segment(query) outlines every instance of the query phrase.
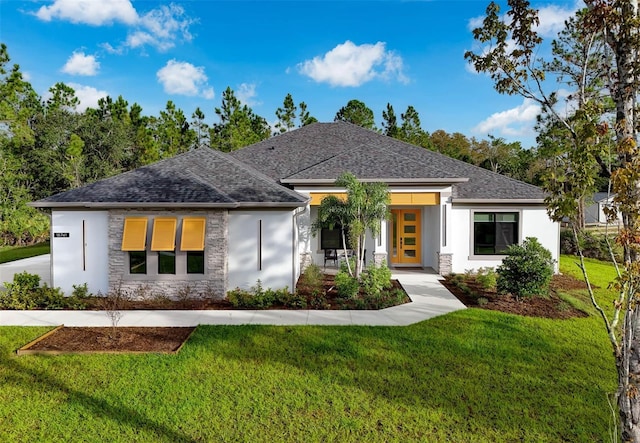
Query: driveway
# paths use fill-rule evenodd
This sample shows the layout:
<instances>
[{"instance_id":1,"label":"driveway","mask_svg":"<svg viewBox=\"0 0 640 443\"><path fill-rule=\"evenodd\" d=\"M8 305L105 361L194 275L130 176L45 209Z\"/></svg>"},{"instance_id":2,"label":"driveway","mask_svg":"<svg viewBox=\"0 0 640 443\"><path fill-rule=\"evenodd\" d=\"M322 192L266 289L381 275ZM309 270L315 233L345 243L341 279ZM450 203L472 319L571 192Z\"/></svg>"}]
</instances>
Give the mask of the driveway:
<instances>
[{"instance_id":1,"label":"driveway","mask_svg":"<svg viewBox=\"0 0 640 443\"><path fill-rule=\"evenodd\" d=\"M47 254L38 256L14 261L6 263L0 264L0 288L4 288L4 283L13 281L14 274L23 272L25 271L30 273L39 275L41 278L41 282L51 285L51 269L50 262L51 258L50 254Z\"/></svg>"}]
</instances>

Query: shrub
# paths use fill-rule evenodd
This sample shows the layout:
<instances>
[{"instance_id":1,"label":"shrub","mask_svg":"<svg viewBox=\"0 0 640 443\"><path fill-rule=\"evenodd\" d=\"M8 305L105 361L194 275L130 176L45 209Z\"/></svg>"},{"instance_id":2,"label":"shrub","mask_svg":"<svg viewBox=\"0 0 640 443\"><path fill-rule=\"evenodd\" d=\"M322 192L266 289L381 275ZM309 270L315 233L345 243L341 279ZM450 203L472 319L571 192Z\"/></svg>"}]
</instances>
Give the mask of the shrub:
<instances>
[{"instance_id":1,"label":"shrub","mask_svg":"<svg viewBox=\"0 0 640 443\"><path fill-rule=\"evenodd\" d=\"M296 302L288 298L289 290L286 288L280 290L264 289L260 280L258 280L256 284L247 291L239 288L228 291L227 296L228 301L235 307L262 309L271 307L278 301L285 299L289 302Z\"/></svg>"},{"instance_id":2,"label":"shrub","mask_svg":"<svg viewBox=\"0 0 640 443\"><path fill-rule=\"evenodd\" d=\"M346 271L342 269L335 275L335 282L336 288L340 297L347 299L355 299L358 294L359 290L359 280L352 276Z\"/></svg>"},{"instance_id":3,"label":"shrub","mask_svg":"<svg viewBox=\"0 0 640 443\"><path fill-rule=\"evenodd\" d=\"M311 295L309 301L309 305L314 309L330 309L330 304L329 304L324 291L320 292L313 291Z\"/></svg>"},{"instance_id":4,"label":"shrub","mask_svg":"<svg viewBox=\"0 0 640 443\"><path fill-rule=\"evenodd\" d=\"M236 288L227 292L227 298L230 303L235 307L240 308L248 308L253 306L253 294L249 291L238 288Z\"/></svg>"},{"instance_id":5,"label":"shrub","mask_svg":"<svg viewBox=\"0 0 640 443\"><path fill-rule=\"evenodd\" d=\"M86 307L78 296L65 297L60 288L49 287L46 283L40 288L40 276L23 272L14 275L13 282L9 283L5 283L7 290L0 294L0 309L20 310L39 309L81 309ZM76 290L74 286L74 295Z\"/></svg>"},{"instance_id":6,"label":"shrub","mask_svg":"<svg viewBox=\"0 0 640 443\"><path fill-rule=\"evenodd\" d=\"M488 299L484 297L479 297L477 300L478 307L479 306L484 306L488 304Z\"/></svg>"},{"instance_id":7,"label":"shrub","mask_svg":"<svg viewBox=\"0 0 640 443\"><path fill-rule=\"evenodd\" d=\"M363 288L366 297L374 296L372 297L380 296L384 290L391 288L391 272L388 267L384 264L377 266L374 264L370 264L360 276L362 288Z\"/></svg>"},{"instance_id":8,"label":"shrub","mask_svg":"<svg viewBox=\"0 0 640 443\"><path fill-rule=\"evenodd\" d=\"M507 251L507 256L497 270L497 288L500 293L511 293L517 298L521 297L542 296L547 294L549 285L553 272L553 260L550 252L541 245L536 238L528 237L519 245L511 245Z\"/></svg>"},{"instance_id":9,"label":"shrub","mask_svg":"<svg viewBox=\"0 0 640 443\"><path fill-rule=\"evenodd\" d=\"M606 261L611 261L611 255L606 240L605 235L587 231L578 232L578 241L583 254L586 257ZM560 250L561 254L578 255L578 248L572 230L564 228L560 233ZM620 246L611 238L610 244L614 251L617 260L621 262L622 256L622 251Z\"/></svg>"},{"instance_id":10,"label":"shrub","mask_svg":"<svg viewBox=\"0 0 640 443\"><path fill-rule=\"evenodd\" d=\"M485 290L495 290L496 288L497 280L496 273L492 267L488 267L486 268L479 268L476 275L476 280L479 285Z\"/></svg>"},{"instance_id":11,"label":"shrub","mask_svg":"<svg viewBox=\"0 0 640 443\"><path fill-rule=\"evenodd\" d=\"M320 267L316 264L310 264L305 270L301 277L302 283L310 287L311 292L316 289L322 289L324 279L324 275Z\"/></svg>"},{"instance_id":12,"label":"shrub","mask_svg":"<svg viewBox=\"0 0 640 443\"><path fill-rule=\"evenodd\" d=\"M305 309L307 306L307 302L306 298L302 295L297 293L293 293L289 292L288 288L275 291L275 302L285 307L297 309Z\"/></svg>"},{"instance_id":13,"label":"shrub","mask_svg":"<svg viewBox=\"0 0 640 443\"><path fill-rule=\"evenodd\" d=\"M72 297L76 298L77 299L85 299L89 297L90 295L87 283L84 283L80 285L72 285L73 289L72 293Z\"/></svg>"}]
</instances>

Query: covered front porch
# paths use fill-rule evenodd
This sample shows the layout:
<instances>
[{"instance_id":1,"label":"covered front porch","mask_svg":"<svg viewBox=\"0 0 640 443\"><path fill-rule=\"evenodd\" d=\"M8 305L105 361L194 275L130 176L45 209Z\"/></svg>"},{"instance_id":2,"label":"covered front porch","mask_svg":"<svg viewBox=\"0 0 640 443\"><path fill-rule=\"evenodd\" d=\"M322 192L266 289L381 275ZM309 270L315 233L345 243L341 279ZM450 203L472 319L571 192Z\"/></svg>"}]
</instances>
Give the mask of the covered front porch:
<instances>
[{"instance_id":1,"label":"covered front porch","mask_svg":"<svg viewBox=\"0 0 640 443\"><path fill-rule=\"evenodd\" d=\"M427 192L390 191L389 218L381 223L379 236L375 238L369 233L365 236L364 253L365 264L376 263L384 263L392 269L411 269L432 270L437 273L446 274L451 273L451 255L449 234L446 223L452 207L449 201L450 187L436 191L432 189ZM315 263L328 270L337 269L340 261L344 259L341 226L328 227L313 233L310 228L318 217L318 205L327 194L340 195L342 193L310 192L310 202L304 213L300 215L298 222L298 249L303 263ZM347 244L347 251L356 246Z\"/></svg>"}]
</instances>

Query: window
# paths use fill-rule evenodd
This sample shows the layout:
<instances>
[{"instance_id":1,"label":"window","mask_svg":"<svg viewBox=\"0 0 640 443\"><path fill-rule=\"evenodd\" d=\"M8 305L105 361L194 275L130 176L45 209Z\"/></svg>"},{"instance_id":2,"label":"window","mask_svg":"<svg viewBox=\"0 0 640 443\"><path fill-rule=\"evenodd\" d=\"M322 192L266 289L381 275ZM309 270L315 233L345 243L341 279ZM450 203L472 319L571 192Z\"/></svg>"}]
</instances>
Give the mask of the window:
<instances>
[{"instance_id":1,"label":"window","mask_svg":"<svg viewBox=\"0 0 640 443\"><path fill-rule=\"evenodd\" d=\"M205 241L206 217L177 217L160 216L156 217L126 217L123 231L122 250L128 252L128 273L133 278L152 279L164 274L163 279L170 279L177 275L185 277L189 274L194 274L191 279L198 279L198 274L205 275ZM146 242L149 224L151 224L150 243Z\"/></svg>"},{"instance_id":2,"label":"window","mask_svg":"<svg viewBox=\"0 0 640 443\"><path fill-rule=\"evenodd\" d=\"M474 217L474 255L498 255L505 254L508 246L518 243L518 213L502 212L491 213L487 212L475 212Z\"/></svg>"},{"instance_id":3,"label":"window","mask_svg":"<svg viewBox=\"0 0 640 443\"><path fill-rule=\"evenodd\" d=\"M204 274L204 251L187 251L187 274Z\"/></svg>"},{"instance_id":4,"label":"window","mask_svg":"<svg viewBox=\"0 0 640 443\"><path fill-rule=\"evenodd\" d=\"M321 249L325 250L328 249L343 249L342 238L342 233L340 225L336 225L333 229L325 228L322 229L320 239L321 245ZM346 240L346 248L350 250L350 243L348 235L348 232L345 232Z\"/></svg>"},{"instance_id":5,"label":"window","mask_svg":"<svg viewBox=\"0 0 640 443\"><path fill-rule=\"evenodd\" d=\"M176 274L176 256L175 251L158 251L158 274Z\"/></svg>"},{"instance_id":6,"label":"window","mask_svg":"<svg viewBox=\"0 0 640 443\"><path fill-rule=\"evenodd\" d=\"M129 251L129 274L146 274L147 270L146 251Z\"/></svg>"}]
</instances>

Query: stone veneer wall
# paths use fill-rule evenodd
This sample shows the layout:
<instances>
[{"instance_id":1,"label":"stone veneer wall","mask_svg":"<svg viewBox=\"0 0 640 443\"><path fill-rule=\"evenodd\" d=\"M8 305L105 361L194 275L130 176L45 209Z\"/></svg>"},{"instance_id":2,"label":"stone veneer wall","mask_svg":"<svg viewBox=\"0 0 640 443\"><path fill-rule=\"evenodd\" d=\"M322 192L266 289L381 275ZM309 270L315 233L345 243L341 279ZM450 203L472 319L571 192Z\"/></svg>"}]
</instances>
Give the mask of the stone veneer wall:
<instances>
[{"instance_id":1,"label":"stone veneer wall","mask_svg":"<svg viewBox=\"0 0 640 443\"><path fill-rule=\"evenodd\" d=\"M452 253L439 253L438 256L438 273L443 276L451 275L452 271Z\"/></svg>"},{"instance_id":2,"label":"stone veneer wall","mask_svg":"<svg viewBox=\"0 0 640 443\"><path fill-rule=\"evenodd\" d=\"M189 286L193 295L213 295L217 298L225 298L227 287L227 264L228 238L227 234L228 222L228 210L207 210L203 211L177 210L109 210L109 290L113 291L119 287L135 296L142 289L149 291L153 294L161 294L171 297L176 297L179 291ZM205 244L205 275L199 274L154 275L149 268L149 255L154 253L150 251L150 233L147 238L147 275L132 275L128 273L128 253L121 248L124 220L128 216L149 216L149 222L148 233L152 228L152 217L161 216L173 216L179 219L186 216L195 216L206 217ZM179 248L179 231L176 237L177 248Z\"/></svg>"},{"instance_id":3,"label":"stone veneer wall","mask_svg":"<svg viewBox=\"0 0 640 443\"><path fill-rule=\"evenodd\" d=\"M387 265L387 253L382 253L378 252L373 254L374 263L376 266L380 266L383 264Z\"/></svg>"}]
</instances>

